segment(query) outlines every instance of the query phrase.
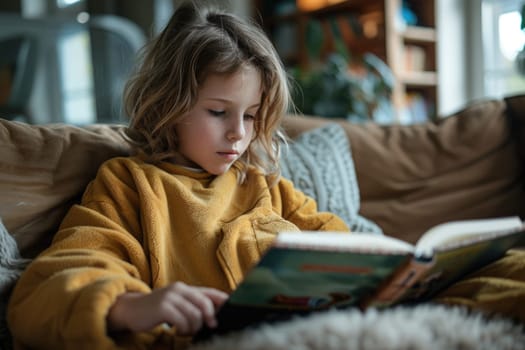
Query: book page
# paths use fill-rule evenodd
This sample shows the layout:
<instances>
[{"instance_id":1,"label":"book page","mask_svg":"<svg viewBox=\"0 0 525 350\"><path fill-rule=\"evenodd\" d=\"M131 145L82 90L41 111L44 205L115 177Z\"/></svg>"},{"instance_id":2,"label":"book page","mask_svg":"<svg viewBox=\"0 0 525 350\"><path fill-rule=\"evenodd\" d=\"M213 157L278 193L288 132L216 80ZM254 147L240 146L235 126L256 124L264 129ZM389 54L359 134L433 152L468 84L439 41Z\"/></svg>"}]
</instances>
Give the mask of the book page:
<instances>
[{"instance_id":1,"label":"book page","mask_svg":"<svg viewBox=\"0 0 525 350\"><path fill-rule=\"evenodd\" d=\"M520 218L516 217L508 217L489 219L455 221L441 224L434 227L429 230L421 237L416 246L416 251L415 255L425 257L430 257L437 248L447 245L459 244L471 240L475 240L482 239L483 235L488 238L500 232L501 233L508 231L518 230L522 228L523 224Z\"/></svg>"},{"instance_id":2,"label":"book page","mask_svg":"<svg viewBox=\"0 0 525 350\"><path fill-rule=\"evenodd\" d=\"M353 233L333 232L311 231L304 231L302 232L285 232L279 233L275 242L275 246L280 247L312 249L317 250L344 251L386 252L397 253L410 253L414 251L414 246L401 240L391 237L376 234L366 233Z\"/></svg>"}]
</instances>

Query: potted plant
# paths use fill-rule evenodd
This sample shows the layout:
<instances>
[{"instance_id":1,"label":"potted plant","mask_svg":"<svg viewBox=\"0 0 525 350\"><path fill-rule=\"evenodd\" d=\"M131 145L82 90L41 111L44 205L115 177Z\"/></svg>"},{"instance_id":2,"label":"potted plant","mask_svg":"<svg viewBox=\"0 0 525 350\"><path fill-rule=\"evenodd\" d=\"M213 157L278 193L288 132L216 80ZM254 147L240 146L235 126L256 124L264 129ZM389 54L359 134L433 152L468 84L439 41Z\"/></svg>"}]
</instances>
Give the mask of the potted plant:
<instances>
[{"instance_id":1,"label":"potted plant","mask_svg":"<svg viewBox=\"0 0 525 350\"><path fill-rule=\"evenodd\" d=\"M315 21L310 21L307 36L307 46L313 61L318 63L308 69L296 67L290 71L297 84L293 94L296 107L303 113L327 117L342 117L355 122L373 121L389 123L394 114L391 99L391 94L394 83L394 77L390 69L382 60L372 53L368 53L361 56L353 56L348 50L340 37L336 35L334 36L336 51L332 53L321 63L320 54L323 37L319 24Z\"/></svg>"}]
</instances>

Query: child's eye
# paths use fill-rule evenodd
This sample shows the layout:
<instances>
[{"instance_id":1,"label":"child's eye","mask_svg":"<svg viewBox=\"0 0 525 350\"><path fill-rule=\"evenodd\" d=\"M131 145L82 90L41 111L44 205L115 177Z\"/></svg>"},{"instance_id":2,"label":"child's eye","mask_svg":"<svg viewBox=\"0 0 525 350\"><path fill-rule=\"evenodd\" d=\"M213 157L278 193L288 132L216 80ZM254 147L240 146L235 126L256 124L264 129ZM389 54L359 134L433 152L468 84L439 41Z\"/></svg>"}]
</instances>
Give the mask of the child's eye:
<instances>
[{"instance_id":1,"label":"child's eye","mask_svg":"<svg viewBox=\"0 0 525 350\"><path fill-rule=\"evenodd\" d=\"M217 110L210 110L212 109L208 110L209 113L214 116L223 116L225 113L225 111Z\"/></svg>"},{"instance_id":2,"label":"child's eye","mask_svg":"<svg viewBox=\"0 0 525 350\"><path fill-rule=\"evenodd\" d=\"M253 120L255 119L255 115L250 114L246 114L245 113L244 118L248 120Z\"/></svg>"}]
</instances>

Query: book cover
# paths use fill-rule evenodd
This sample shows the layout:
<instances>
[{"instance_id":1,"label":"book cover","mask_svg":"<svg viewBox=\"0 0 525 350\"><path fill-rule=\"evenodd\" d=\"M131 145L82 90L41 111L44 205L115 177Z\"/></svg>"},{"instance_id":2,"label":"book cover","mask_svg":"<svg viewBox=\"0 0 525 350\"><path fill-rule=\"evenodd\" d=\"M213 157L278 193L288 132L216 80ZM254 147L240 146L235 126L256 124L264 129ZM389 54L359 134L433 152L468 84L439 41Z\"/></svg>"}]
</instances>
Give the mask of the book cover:
<instances>
[{"instance_id":1,"label":"book cover","mask_svg":"<svg viewBox=\"0 0 525 350\"><path fill-rule=\"evenodd\" d=\"M223 334L263 322L279 322L293 317L335 308L358 307L362 309L370 307L387 307L393 304L420 302L428 299L465 275L478 269L503 256L508 249L525 243L523 223L518 217L457 222L440 225L428 231L415 246L391 237L372 234L353 234L318 232L280 233L274 244L251 271L218 312L219 328L211 330L205 328L197 335L196 340L204 340L215 334Z\"/></svg>"},{"instance_id":2,"label":"book cover","mask_svg":"<svg viewBox=\"0 0 525 350\"><path fill-rule=\"evenodd\" d=\"M374 251L370 252L360 251L352 253L342 250L325 249L321 250L305 250L289 247L273 247L266 253L261 261L251 271L222 307L217 316L219 328L213 329L203 328L195 338L195 341L203 341L214 335L224 334L264 322L269 323L284 321L291 318L334 308L358 307L361 301L374 294L380 284L400 266L408 263L412 255L409 251L402 252Z\"/></svg>"}]
</instances>

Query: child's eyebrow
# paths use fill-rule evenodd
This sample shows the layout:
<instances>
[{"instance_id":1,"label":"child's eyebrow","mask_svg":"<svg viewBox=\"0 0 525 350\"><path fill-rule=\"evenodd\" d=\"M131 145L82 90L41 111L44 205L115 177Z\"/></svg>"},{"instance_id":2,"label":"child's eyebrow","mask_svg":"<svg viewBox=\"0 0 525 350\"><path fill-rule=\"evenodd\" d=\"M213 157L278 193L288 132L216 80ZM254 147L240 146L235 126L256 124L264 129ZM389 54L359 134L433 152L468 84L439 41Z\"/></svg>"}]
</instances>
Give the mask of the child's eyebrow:
<instances>
[{"instance_id":1,"label":"child's eyebrow","mask_svg":"<svg viewBox=\"0 0 525 350\"><path fill-rule=\"evenodd\" d=\"M230 100L230 99L214 97L208 97L210 98L206 98L206 100L216 101L225 103L230 104L234 102L235 101ZM260 102L258 102L251 105L248 107L249 109L253 108L257 108L260 107Z\"/></svg>"}]
</instances>

